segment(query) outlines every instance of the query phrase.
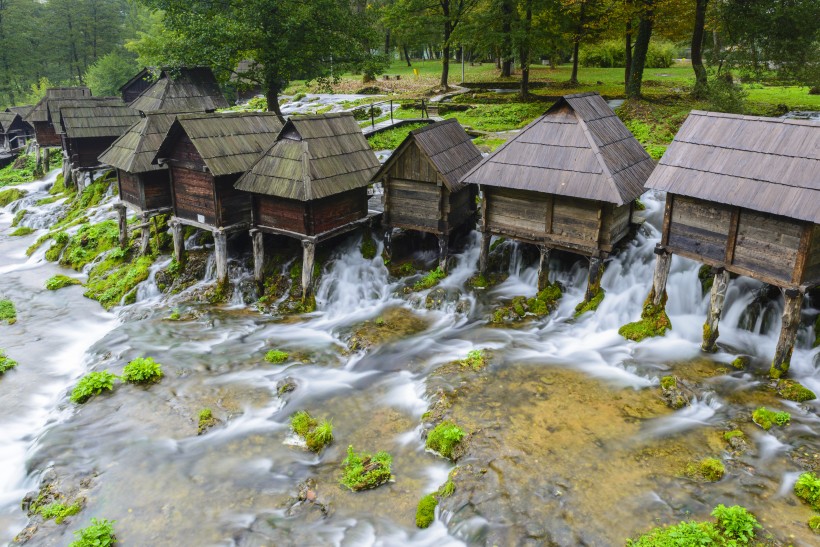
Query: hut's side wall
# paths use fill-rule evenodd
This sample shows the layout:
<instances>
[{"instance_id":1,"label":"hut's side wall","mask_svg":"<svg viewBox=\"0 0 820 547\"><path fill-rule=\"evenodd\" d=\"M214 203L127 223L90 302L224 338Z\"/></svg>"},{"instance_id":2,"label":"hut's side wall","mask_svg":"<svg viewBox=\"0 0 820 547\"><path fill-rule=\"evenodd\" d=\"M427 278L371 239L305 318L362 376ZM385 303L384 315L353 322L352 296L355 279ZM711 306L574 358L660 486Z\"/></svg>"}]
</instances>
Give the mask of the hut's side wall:
<instances>
[{"instance_id":1,"label":"hut's side wall","mask_svg":"<svg viewBox=\"0 0 820 547\"><path fill-rule=\"evenodd\" d=\"M126 172L118 169L119 191L120 199L137 207L144 210L146 207L142 195L140 175Z\"/></svg>"},{"instance_id":2,"label":"hut's side wall","mask_svg":"<svg viewBox=\"0 0 820 547\"><path fill-rule=\"evenodd\" d=\"M309 203L310 211L309 217L310 221L310 235L317 235L338 228L365 217L368 211L367 202L367 188L358 188Z\"/></svg>"},{"instance_id":3,"label":"hut's side wall","mask_svg":"<svg viewBox=\"0 0 820 547\"><path fill-rule=\"evenodd\" d=\"M812 229L811 239L805 265L803 277L803 283L810 285L820 285L820 225L815 224Z\"/></svg>"},{"instance_id":4,"label":"hut's side wall","mask_svg":"<svg viewBox=\"0 0 820 547\"><path fill-rule=\"evenodd\" d=\"M598 247L603 220L602 206L599 202L555 195L552 216L552 229L550 239L556 242L565 242L571 245L580 245L590 247Z\"/></svg>"},{"instance_id":5,"label":"hut's side wall","mask_svg":"<svg viewBox=\"0 0 820 547\"><path fill-rule=\"evenodd\" d=\"M454 229L460 226L474 214L476 208L475 199L475 187L471 184L454 193L449 194L447 220L450 229Z\"/></svg>"},{"instance_id":6,"label":"hut's side wall","mask_svg":"<svg viewBox=\"0 0 820 547\"><path fill-rule=\"evenodd\" d=\"M168 169L139 174L138 176L143 183L145 200L145 208L149 210L171 207L172 201Z\"/></svg>"},{"instance_id":7,"label":"hut's side wall","mask_svg":"<svg viewBox=\"0 0 820 547\"><path fill-rule=\"evenodd\" d=\"M529 191L489 187L483 187L484 197L486 201L486 225L490 231L529 241L537 242L543 239L547 233L546 224L548 211L551 211L552 196L545 194Z\"/></svg>"},{"instance_id":8,"label":"hut's side wall","mask_svg":"<svg viewBox=\"0 0 820 547\"><path fill-rule=\"evenodd\" d=\"M601 243L603 247L611 247L615 245L629 233L631 217L631 208L630 204L625 204L621 206L616 206L612 204L605 204L603 210L601 233Z\"/></svg>"},{"instance_id":9,"label":"hut's side wall","mask_svg":"<svg viewBox=\"0 0 820 547\"><path fill-rule=\"evenodd\" d=\"M95 137L93 138L69 139L70 143L71 162L74 167L86 168L97 167L100 163L98 158L116 139L116 137Z\"/></svg>"},{"instance_id":10,"label":"hut's side wall","mask_svg":"<svg viewBox=\"0 0 820 547\"><path fill-rule=\"evenodd\" d=\"M306 214L305 203L297 200L293 200L258 194L253 194L253 212L254 224L262 228L266 227L285 230L307 235L307 231L305 219Z\"/></svg>"},{"instance_id":11,"label":"hut's side wall","mask_svg":"<svg viewBox=\"0 0 820 547\"><path fill-rule=\"evenodd\" d=\"M732 218L732 207L683 196L669 194L666 199L671 199L671 218L669 223L667 244L673 252L680 252L692 256L705 258L715 262L724 263L726 256L726 250Z\"/></svg>"},{"instance_id":12,"label":"hut's side wall","mask_svg":"<svg viewBox=\"0 0 820 547\"><path fill-rule=\"evenodd\" d=\"M61 139L57 134L53 125L49 122L34 122L35 134L37 142L41 147L52 147L61 146Z\"/></svg>"},{"instance_id":13,"label":"hut's side wall","mask_svg":"<svg viewBox=\"0 0 820 547\"><path fill-rule=\"evenodd\" d=\"M387 222L392 226L408 229L437 233L439 229L440 203L442 189L433 182L427 182L405 179L395 179L391 176L385 183L385 210L388 218Z\"/></svg>"},{"instance_id":14,"label":"hut's side wall","mask_svg":"<svg viewBox=\"0 0 820 547\"><path fill-rule=\"evenodd\" d=\"M739 212L739 221L737 229L737 238L733 254L732 265L770 276L787 284L791 283L805 223L799 221L774 216L741 208Z\"/></svg>"},{"instance_id":15,"label":"hut's side wall","mask_svg":"<svg viewBox=\"0 0 820 547\"><path fill-rule=\"evenodd\" d=\"M217 177L216 182L217 207L220 213L220 217L217 222L217 226L225 227L240 223L250 223L251 219L251 197L249 193L235 189L234 185L242 173Z\"/></svg>"},{"instance_id":16,"label":"hut's side wall","mask_svg":"<svg viewBox=\"0 0 820 547\"><path fill-rule=\"evenodd\" d=\"M174 200L174 215L181 218L211 225L216 225L216 204L214 198L214 177L209 173L198 171L172 165L170 169L172 184L172 189Z\"/></svg>"}]
</instances>

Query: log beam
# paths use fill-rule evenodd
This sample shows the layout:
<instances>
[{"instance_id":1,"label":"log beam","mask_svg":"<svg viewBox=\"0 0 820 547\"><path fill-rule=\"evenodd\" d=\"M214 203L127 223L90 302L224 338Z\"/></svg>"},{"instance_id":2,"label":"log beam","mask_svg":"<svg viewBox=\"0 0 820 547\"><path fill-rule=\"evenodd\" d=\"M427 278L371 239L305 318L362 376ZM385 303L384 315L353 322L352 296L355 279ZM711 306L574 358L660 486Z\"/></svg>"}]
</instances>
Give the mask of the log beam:
<instances>
[{"instance_id":1,"label":"log beam","mask_svg":"<svg viewBox=\"0 0 820 547\"><path fill-rule=\"evenodd\" d=\"M128 234L127 211L125 204L121 203L118 203L113 206L117 211L118 216L119 238L119 242L120 248L124 250L127 249L129 240Z\"/></svg>"},{"instance_id":2,"label":"log beam","mask_svg":"<svg viewBox=\"0 0 820 547\"><path fill-rule=\"evenodd\" d=\"M264 233L253 228L250 232L252 240L254 267L254 278L257 283L261 285L264 280L263 276L264 258Z\"/></svg>"},{"instance_id":3,"label":"log beam","mask_svg":"<svg viewBox=\"0 0 820 547\"><path fill-rule=\"evenodd\" d=\"M797 332L800 322L800 315L804 294L800 290L794 289L789 289L784 291L784 308L781 329L775 351L775 355L771 365L770 374L772 378L781 378L787 374L790 366L790 362L797 336Z\"/></svg>"},{"instance_id":4,"label":"log beam","mask_svg":"<svg viewBox=\"0 0 820 547\"><path fill-rule=\"evenodd\" d=\"M185 255L184 229L182 224L176 219L172 219L169 223L171 227L174 250L174 258L180 265L184 264L186 256Z\"/></svg>"},{"instance_id":5,"label":"log beam","mask_svg":"<svg viewBox=\"0 0 820 547\"><path fill-rule=\"evenodd\" d=\"M393 230L391 226L386 226L384 233L384 242L383 253L384 259L388 262L392 260L392 232Z\"/></svg>"},{"instance_id":6,"label":"log beam","mask_svg":"<svg viewBox=\"0 0 820 547\"><path fill-rule=\"evenodd\" d=\"M213 234L215 249L216 271L217 283L221 285L226 283L228 279L227 262L228 264L227 247L227 234L222 230L215 230Z\"/></svg>"},{"instance_id":7,"label":"log beam","mask_svg":"<svg viewBox=\"0 0 820 547\"><path fill-rule=\"evenodd\" d=\"M538 275L538 284L537 289L539 292L545 289L549 284L549 258L551 249L541 244L539 248L540 253Z\"/></svg>"},{"instance_id":8,"label":"log beam","mask_svg":"<svg viewBox=\"0 0 820 547\"><path fill-rule=\"evenodd\" d=\"M658 244L654 251L657 256L655 269L653 279L653 305L658 307L662 305L671 265L672 254L665 248Z\"/></svg>"},{"instance_id":9,"label":"log beam","mask_svg":"<svg viewBox=\"0 0 820 547\"><path fill-rule=\"evenodd\" d=\"M142 217L141 233L140 244L140 255L144 256L150 253L150 216L143 212Z\"/></svg>"},{"instance_id":10,"label":"log beam","mask_svg":"<svg viewBox=\"0 0 820 547\"><path fill-rule=\"evenodd\" d=\"M591 257L588 278L588 282L584 300L584 302L590 302L601 290L601 281L604 271L603 259L597 257Z\"/></svg>"},{"instance_id":11,"label":"log beam","mask_svg":"<svg viewBox=\"0 0 820 547\"><path fill-rule=\"evenodd\" d=\"M302 285L302 301L304 304L311 295L312 297L313 271L315 260L315 255L316 243L311 241L303 240L302 242L303 250Z\"/></svg>"},{"instance_id":12,"label":"log beam","mask_svg":"<svg viewBox=\"0 0 820 547\"><path fill-rule=\"evenodd\" d=\"M707 318L703 328L703 333L702 350L706 352L713 352L717 350L716 341L719 335L719 322L723 309L730 276L729 272L724 269L722 269L715 273L710 295L710 300Z\"/></svg>"},{"instance_id":13,"label":"log beam","mask_svg":"<svg viewBox=\"0 0 820 547\"><path fill-rule=\"evenodd\" d=\"M449 238L448 234L444 233L438 235L439 257L439 269L446 273L448 269L449 247Z\"/></svg>"},{"instance_id":14,"label":"log beam","mask_svg":"<svg viewBox=\"0 0 820 547\"><path fill-rule=\"evenodd\" d=\"M492 235L489 231L482 231L482 237L481 246L479 260L479 274L486 274L488 267L490 250L490 246Z\"/></svg>"}]
</instances>

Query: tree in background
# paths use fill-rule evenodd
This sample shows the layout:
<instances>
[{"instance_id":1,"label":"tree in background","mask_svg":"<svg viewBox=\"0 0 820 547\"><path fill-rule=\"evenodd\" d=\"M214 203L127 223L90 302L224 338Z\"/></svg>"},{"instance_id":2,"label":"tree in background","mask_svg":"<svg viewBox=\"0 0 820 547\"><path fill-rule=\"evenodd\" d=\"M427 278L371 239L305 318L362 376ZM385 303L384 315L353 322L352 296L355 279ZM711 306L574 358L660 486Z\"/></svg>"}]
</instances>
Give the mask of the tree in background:
<instances>
[{"instance_id":1,"label":"tree in background","mask_svg":"<svg viewBox=\"0 0 820 547\"><path fill-rule=\"evenodd\" d=\"M135 57L126 51L116 50L101 58L89 67L85 75L85 81L94 96L114 96L119 95L119 88L136 74L141 68L137 63Z\"/></svg>"}]
</instances>

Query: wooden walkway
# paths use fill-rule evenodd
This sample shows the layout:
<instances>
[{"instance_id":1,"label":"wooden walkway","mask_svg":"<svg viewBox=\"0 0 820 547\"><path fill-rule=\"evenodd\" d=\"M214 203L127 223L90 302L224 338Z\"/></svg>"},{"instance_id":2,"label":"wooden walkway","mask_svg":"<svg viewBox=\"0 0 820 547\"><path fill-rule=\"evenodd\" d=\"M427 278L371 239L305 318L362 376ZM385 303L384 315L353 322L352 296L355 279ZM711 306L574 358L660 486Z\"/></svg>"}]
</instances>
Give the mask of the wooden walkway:
<instances>
[{"instance_id":1,"label":"wooden walkway","mask_svg":"<svg viewBox=\"0 0 820 547\"><path fill-rule=\"evenodd\" d=\"M366 126L361 129L365 137L393 128L402 126L403 125L421 123L432 123L444 120L440 117L430 117L428 118L421 118L399 119L387 120L375 124L375 126Z\"/></svg>"}]
</instances>

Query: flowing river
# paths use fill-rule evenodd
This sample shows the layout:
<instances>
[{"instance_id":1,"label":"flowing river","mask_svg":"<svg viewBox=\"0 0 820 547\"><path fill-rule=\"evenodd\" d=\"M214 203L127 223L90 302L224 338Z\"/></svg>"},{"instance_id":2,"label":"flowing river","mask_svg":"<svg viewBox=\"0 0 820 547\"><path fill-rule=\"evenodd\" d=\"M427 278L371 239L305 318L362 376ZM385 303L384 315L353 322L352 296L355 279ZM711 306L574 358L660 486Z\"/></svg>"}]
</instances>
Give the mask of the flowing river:
<instances>
[{"instance_id":1,"label":"flowing river","mask_svg":"<svg viewBox=\"0 0 820 547\"><path fill-rule=\"evenodd\" d=\"M363 259L355 236L337 243L323 269L315 313L285 318L263 315L239 299L218 306L162 295L151 278L141 286L137 303L106 312L77 285L53 292L42 289L46 280L57 272L82 277L42 258L45 250L24 256L37 235L10 237L8 227L20 207L35 211L24 223L37 228L48 227L61 203L35 206L57 174L26 186L29 196L0 210L0 297L12 299L18 310L17 324L0 326L0 347L20 365L0 378L0 545L11 541L28 523L19 502L49 474L87 499L83 511L62 524L45 522L26 545L65 545L93 517L112 519L121 545L428 545L497 544L618 545L658 524L705 518L716 504L741 504L753 511L775 541L812 546L817 539L805 524L813 512L790 492L800 470L820 466L818 402L790 403L767 392L765 375L780 325L778 301L764 303L759 314L748 314L761 283L742 278L731 281L716 354L704 356L699 348L706 306L695 263L675 256L668 286L671 333L638 344L621 339L616 329L638 318L651 281L664 196L645 195L647 222L631 243L609 262L602 281L607 295L597 312L572 318L585 287L586 263L553 256L550 274L567 287L558 309L546 318L507 328L487 324L493 307L502 299L535 293L537 270L520 247L506 243L498 250L509 253L509 278L489 290L477 291L464 286L476 270L479 238L473 233L441 287L445 304L427 309L424 292L407 294L402 289L420 277L392 278L380 257ZM458 464L467 470L429 529L414 526L416 502L443 483L454 464L425 450L419 421L439 389L461 389L450 415L472 434L470 449ZM165 379L148 388L123 385L80 406L68 402L69 390L85 372L106 369L119 374L128 360L149 355L164 365ZM352 494L337 483L348 444L359 451L392 453L394 481L374 490ZM289 416L302 409L333 421L335 441L318 456L301 448L289 428ZM809 349L815 333L805 325L792 360L791 377L820 393L819 349ZM698 386L692 404L674 412L660 401L659 377L672 373ZM686 462L708 456L720 457L728 466L724 479L703 484L683 476ZM762 404L791 412L791 425L766 432L749 423L750 412ZM349 350L355 331L380 320L401 332L365 349ZM440 372L475 348L488 350L490 365L478 373L447 375ZM749 436L750 450L732 454L721 433L739 427ZM300 483L310 479L326 512L295 502ZM221 424L198 437L197 412L210 407ZM283 364L268 364L262 357L272 347L290 352ZM735 370L728 364L739 354L751 356L750 370ZM111 215L110 202L94 214L96 219ZM434 261L434 252L419 250L417 259ZM293 392L278 393L283 380L295 385ZM803 313L814 315L818 303L807 302ZM180 311L180 321L166 320L174 309ZM231 270L241 270L241 257L235 256Z\"/></svg>"}]
</instances>

